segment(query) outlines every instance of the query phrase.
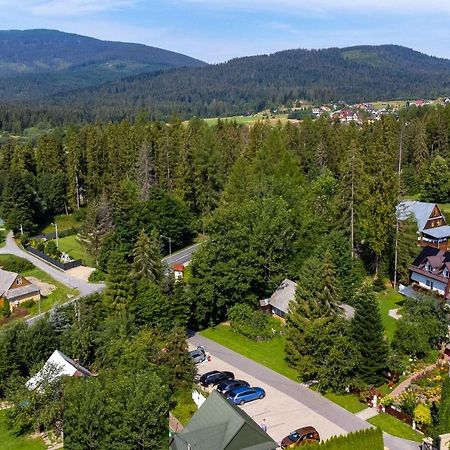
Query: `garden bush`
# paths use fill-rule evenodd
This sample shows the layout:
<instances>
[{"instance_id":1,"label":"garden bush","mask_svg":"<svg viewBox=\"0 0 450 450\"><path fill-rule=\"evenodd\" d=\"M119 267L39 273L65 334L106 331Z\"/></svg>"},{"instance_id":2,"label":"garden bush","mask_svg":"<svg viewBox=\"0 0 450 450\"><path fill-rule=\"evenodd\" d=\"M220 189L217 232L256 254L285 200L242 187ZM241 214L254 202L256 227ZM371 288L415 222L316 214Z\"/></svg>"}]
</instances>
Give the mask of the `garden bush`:
<instances>
[{"instance_id":1,"label":"garden bush","mask_svg":"<svg viewBox=\"0 0 450 450\"><path fill-rule=\"evenodd\" d=\"M314 444L310 444L302 445L301 448L305 450L310 449L333 450L383 450L384 446L382 432L379 428L374 429L369 429L347 434L349 435L343 436L333 437L325 442L321 443L320 445Z\"/></svg>"},{"instance_id":2,"label":"garden bush","mask_svg":"<svg viewBox=\"0 0 450 450\"><path fill-rule=\"evenodd\" d=\"M21 304L21 306L27 309L29 309L33 307L36 303L34 300L30 299L31 300L27 300Z\"/></svg>"},{"instance_id":3,"label":"garden bush","mask_svg":"<svg viewBox=\"0 0 450 450\"><path fill-rule=\"evenodd\" d=\"M18 273L22 273L28 270L32 270L34 267L32 263L26 260L16 256L12 255L5 255L0 259L0 264L5 270Z\"/></svg>"},{"instance_id":4,"label":"garden bush","mask_svg":"<svg viewBox=\"0 0 450 450\"><path fill-rule=\"evenodd\" d=\"M229 309L228 316L232 330L237 332L251 339L258 341L266 341L272 339L279 331L280 325L278 321L258 310L253 310L250 306L243 304L238 304Z\"/></svg>"},{"instance_id":5,"label":"garden bush","mask_svg":"<svg viewBox=\"0 0 450 450\"><path fill-rule=\"evenodd\" d=\"M105 280L106 274L102 271L98 269L97 269L91 273L88 279L90 283L91 282L96 283L101 282Z\"/></svg>"}]
</instances>

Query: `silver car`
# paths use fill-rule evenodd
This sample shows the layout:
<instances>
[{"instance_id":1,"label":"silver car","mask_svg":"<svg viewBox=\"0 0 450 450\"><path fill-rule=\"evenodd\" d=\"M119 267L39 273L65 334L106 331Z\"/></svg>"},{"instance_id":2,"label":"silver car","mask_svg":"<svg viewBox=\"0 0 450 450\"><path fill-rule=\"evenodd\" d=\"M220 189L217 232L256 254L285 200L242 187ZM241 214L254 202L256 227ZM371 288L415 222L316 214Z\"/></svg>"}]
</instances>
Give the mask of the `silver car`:
<instances>
[{"instance_id":1,"label":"silver car","mask_svg":"<svg viewBox=\"0 0 450 450\"><path fill-rule=\"evenodd\" d=\"M204 348L205 347L198 346L197 349L190 351L189 354L193 360L195 364L198 364L206 360L207 359L206 352Z\"/></svg>"}]
</instances>

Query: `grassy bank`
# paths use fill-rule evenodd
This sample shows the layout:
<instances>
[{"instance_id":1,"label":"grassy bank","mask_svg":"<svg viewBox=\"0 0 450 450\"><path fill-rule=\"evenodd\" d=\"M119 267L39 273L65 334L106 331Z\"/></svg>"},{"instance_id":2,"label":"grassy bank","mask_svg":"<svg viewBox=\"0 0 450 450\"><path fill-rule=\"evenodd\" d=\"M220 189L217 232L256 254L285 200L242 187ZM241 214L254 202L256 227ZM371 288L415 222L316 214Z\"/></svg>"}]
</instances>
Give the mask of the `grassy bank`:
<instances>
[{"instance_id":1,"label":"grassy bank","mask_svg":"<svg viewBox=\"0 0 450 450\"><path fill-rule=\"evenodd\" d=\"M0 448L7 450L45 450L46 448L44 442L40 439L34 439L30 437L17 437L12 433L8 430L6 422L6 411L0 411Z\"/></svg>"},{"instance_id":2,"label":"grassy bank","mask_svg":"<svg viewBox=\"0 0 450 450\"><path fill-rule=\"evenodd\" d=\"M410 426L394 417L385 413L382 413L368 420L369 423L379 428L385 432L394 436L413 441L418 442L422 442L423 435L413 430Z\"/></svg>"},{"instance_id":3,"label":"grassy bank","mask_svg":"<svg viewBox=\"0 0 450 450\"><path fill-rule=\"evenodd\" d=\"M386 337L390 340L392 340L397 324L397 320L389 316L389 310L401 308L403 304L405 299L402 295L390 288L385 291L378 294L377 299L378 301Z\"/></svg>"},{"instance_id":4,"label":"grassy bank","mask_svg":"<svg viewBox=\"0 0 450 450\"><path fill-rule=\"evenodd\" d=\"M86 248L78 239L78 235L74 235L61 238L59 238L59 247L60 251L66 253L73 259L81 259L84 265L91 267L95 267L95 263L93 258L88 252Z\"/></svg>"},{"instance_id":5,"label":"grassy bank","mask_svg":"<svg viewBox=\"0 0 450 450\"><path fill-rule=\"evenodd\" d=\"M78 228L83 224L78 219L76 215L72 213L72 214L65 215L67 214L57 215L52 222L57 224L59 232L65 231L74 228ZM55 227L51 222L43 228L42 232L46 234L55 232Z\"/></svg>"}]
</instances>

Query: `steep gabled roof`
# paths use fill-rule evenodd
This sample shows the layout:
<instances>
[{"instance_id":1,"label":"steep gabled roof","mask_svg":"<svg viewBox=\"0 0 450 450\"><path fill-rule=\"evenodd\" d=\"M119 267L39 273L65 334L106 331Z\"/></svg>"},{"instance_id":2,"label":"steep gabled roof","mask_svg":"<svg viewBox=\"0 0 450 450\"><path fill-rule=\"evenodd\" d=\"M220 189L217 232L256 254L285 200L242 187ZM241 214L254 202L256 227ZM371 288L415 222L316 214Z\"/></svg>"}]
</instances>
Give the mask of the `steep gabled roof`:
<instances>
[{"instance_id":1,"label":"steep gabled roof","mask_svg":"<svg viewBox=\"0 0 450 450\"><path fill-rule=\"evenodd\" d=\"M11 286L14 281L18 275L19 274L15 273L1 269L0 270L0 296L3 296L5 293Z\"/></svg>"},{"instance_id":2,"label":"steep gabled roof","mask_svg":"<svg viewBox=\"0 0 450 450\"><path fill-rule=\"evenodd\" d=\"M175 435L170 444L170 450L273 450L277 448L277 443L270 438L258 425L254 420L241 409L227 400L217 391L213 391L192 418L188 425L180 432Z\"/></svg>"},{"instance_id":3,"label":"steep gabled roof","mask_svg":"<svg viewBox=\"0 0 450 450\"><path fill-rule=\"evenodd\" d=\"M431 215L433 210L436 205L435 203L429 203L423 202L406 200L399 203L396 208L397 210L397 216L399 220L405 220L412 215L416 219L418 226L419 232L422 232L427 222Z\"/></svg>"}]
</instances>

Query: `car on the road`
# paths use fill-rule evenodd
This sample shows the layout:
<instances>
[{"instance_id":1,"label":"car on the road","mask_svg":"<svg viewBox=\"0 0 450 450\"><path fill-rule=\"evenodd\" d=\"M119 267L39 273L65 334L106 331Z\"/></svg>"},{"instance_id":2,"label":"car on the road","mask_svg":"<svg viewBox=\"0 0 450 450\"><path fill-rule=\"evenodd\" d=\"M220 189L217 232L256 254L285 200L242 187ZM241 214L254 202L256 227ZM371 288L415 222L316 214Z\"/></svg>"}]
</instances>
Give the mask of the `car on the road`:
<instances>
[{"instance_id":1,"label":"car on the road","mask_svg":"<svg viewBox=\"0 0 450 450\"><path fill-rule=\"evenodd\" d=\"M220 393L224 394L229 391L237 388L243 386L250 386L249 383L243 380L228 380L221 382L217 387L217 391L222 392Z\"/></svg>"},{"instance_id":2,"label":"car on the road","mask_svg":"<svg viewBox=\"0 0 450 450\"><path fill-rule=\"evenodd\" d=\"M282 440L281 444L281 448L284 449L296 448L297 447L306 444L312 444L320 442L320 438L319 434L315 428L311 426L307 426L298 429L292 432Z\"/></svg>"},{"instance_id":3,"label":"car on the road","mask_svg":"<svg viewBox=\"0 0 450 450\"><path fill-rule=\"evenodd\" d=\"M258 399L262 399L266 396L264 389L259 387L252 387L242 386L229 391L225 395L225 397L232 402L241 406L248 402Z\"/></svg>"},{"instance_id":4,"label":"car on the road","mask_svg":"<svg viewBox=\"0 0 450 450\"><path fill-rule=\"evenodd\" d=\"M204 347L199 346L197 349L190 351L189 350L189 354L193 360L194 364L198 364L206 360L207 358L206 352Z\"/></svg>"},{"instance_id":5,"label":"car on the road","mask_svg":"<svg viewBox=\"0 0 450 450\"><path fill-rule=\"evenodd\" d=\"M234 379L234 375L232 372L224 371L218 371L214 371L208 372L204 374L200 377L200 381L201 385L206 387L210 385L216 385L226 380Z\"/></svg>"}]
</instances>

